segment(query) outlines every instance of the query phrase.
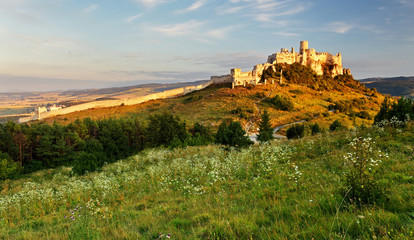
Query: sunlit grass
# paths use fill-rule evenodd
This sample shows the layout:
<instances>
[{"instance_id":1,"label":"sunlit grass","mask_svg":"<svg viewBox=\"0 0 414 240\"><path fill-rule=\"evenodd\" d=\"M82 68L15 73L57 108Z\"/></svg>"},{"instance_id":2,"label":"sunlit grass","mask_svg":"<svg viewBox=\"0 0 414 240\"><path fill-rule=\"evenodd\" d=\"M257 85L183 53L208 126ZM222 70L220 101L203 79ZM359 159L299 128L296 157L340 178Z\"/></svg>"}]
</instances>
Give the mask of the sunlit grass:
<instances>
[{"instance_id":1,"label":"sunlit grass","mask_svg":"<svg viewBox=\"0 0 414 240\"><path fill-rule=\"evenodd\" d=\"M230 150L217 146L191 147L183 149L149 149L133 157L105 166L101 172L88 174L84 176L71 176L71 168L62 168L37 172L12 181L6 181L1 184L0 205L0 239L156 239L162 236L165 240L169 233L171 239L387 239L412 239L414 215L414 169L414 129L412 124L404 129L381 128L345 131L324 134L293 141L284 140L240 150ZM349 145L356 136L373 138L373 149L386 153L390 156L382 161L382 167L386 170L378 180L388 188L388 204L359 207L346 204L338 189L342 186L347 168L344 156L353 149Z\"/></svg>"},{"instance_id":2,"label":"sunlit grass","mask_svg":"<svg viewBox=\"0 0 414 240\"><path fill-rule=\"evenodd\" d=\"M334 121L338 119L342 119L344 125L349 128L364 124L368 125L372 124L373 120L361 119L357 117L349 117L344 113L329 113L328 105L341 100L346 101L363 98L367 103L350 110L355 112L359 112L363 110L368 111L372 117L376 114L384 97L380 94L376 97L365 97L364 93L348 88L341 91L317 91L302 85L292 84L283 86L275 85L260 85L247 88L243 87L237 87L233 90L228 86L215 86L183 96L161 100L156 100L133 106L120 106L109 108L92 109L88 110L55 117L44 120L50 123L56 120L61 123L66 124L72 122L78 118L82 119L90 116L93 120L108 118L118 118L128 116L134 116L143 119L147 119L149 115L158 114L166 112L180 116L180 118L186 121L189 126L199 122L216 129L223 119L230 118L241 122L243 126L247 126L247 123L252 119L254 125L252 129L257 129L259 118L259 111L267 110L271 117L272 126L276 126L304 119L313 122L321 122L322 127L326 128ZM294 110L290 111L283 111L274 109L268 104L261 101L265 97L272 97L278 94L290 97L294 104ZM232 114L231 111L239 107L246 111L252 112L247 114L247 119L241 117L237 114Z\"/></svg>"}]
</instances>

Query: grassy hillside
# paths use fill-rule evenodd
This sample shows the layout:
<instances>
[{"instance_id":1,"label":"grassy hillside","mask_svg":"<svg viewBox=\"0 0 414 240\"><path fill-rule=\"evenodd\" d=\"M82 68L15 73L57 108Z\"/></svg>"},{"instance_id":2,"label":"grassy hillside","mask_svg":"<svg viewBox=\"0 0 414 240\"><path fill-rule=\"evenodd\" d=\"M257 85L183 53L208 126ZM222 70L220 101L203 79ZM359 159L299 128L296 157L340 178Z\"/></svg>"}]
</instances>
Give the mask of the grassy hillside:
<instances>
[{"instance_id":1,"label":"grassy hillside","mask_svg":"<svg viewBox=\"0 0 414 240\"><path fill-rule=\"evenodd\" d=\"M270 114L273 127L303 119L313 122L317 121L325 127L337 119L341 119L346 126L350 127L354 125L371 125L372 119L361 119L356 114L365 110L371 117L375 116L384 98L381 94L375 94L371 97L372 92L367 89L360 90L344 86L338 90L315 90L304 84L296 83L289 83L282 86L278 84L273 84L243 87L232 89L227 85L215 86L180 97L161 100L156 100L133 106L120 106L108 108L92 109L46 119L44 121L51 123L55 121L60 123L67 124L75 120L90 117L94 120L114 117L118 118L128 116L132 116L145 119L150 115L167 112L177 115L191 126L195 122L200 122L210 126L217 127L223 119L231 118L242 122L246 129L252 119L253 125L252 130L258 127L259 111L267 110ZM294 103L294 109L290 111L278 110L264 100L278 95L284 95ZM330 106L341 101L349 105L346 111L329 112ZM239 107L243 113L231 113Z\"/></svg>"},{"instance_id":2,"label":"grassy hillside","mask_svg":"<svg viewBox=\"0 0 414 240\"><path fill-rule=\"evenodd\" d=\"M102 172L72 177L69 168L52 169L31 174L16 180L2 182L0 186L0 239L207 239L414 239L414 126L411 122L406 128L399 129L383 127L328 133L293 141L284 140L240 150L227 150L219 146L191 147L183 149L149 149L133 157L105 166ZM378 162L376 179L385 187L387 200L374 205L347 204L346 196L339 191L345 184L344 178L351 167L345 156L358 153L353 149L355 139L363 139L371 150L368 156Z\"/></svg>"},{"instance_id":3,"label":"grassy hillside","mask_svg":"<svg viewBox=\"0 0 414 240\"><path fill-rule=\"evenodd\" d=\"M384 94L388 94L392 96L401 96L408 97L413 99L414 97L414 77L395 77L391 78L372 78L364 79L360 80L364 85L370 88L375 88L380 92Z\"/></svg>"}]
</instances>

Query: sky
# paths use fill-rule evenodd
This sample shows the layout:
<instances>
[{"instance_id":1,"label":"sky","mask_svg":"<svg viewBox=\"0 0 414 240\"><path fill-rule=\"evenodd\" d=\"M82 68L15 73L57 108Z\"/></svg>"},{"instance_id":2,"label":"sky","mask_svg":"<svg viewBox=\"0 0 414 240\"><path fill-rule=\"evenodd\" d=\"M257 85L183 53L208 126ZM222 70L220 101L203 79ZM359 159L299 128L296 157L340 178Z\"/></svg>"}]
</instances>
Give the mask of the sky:
<instances>
[{"instance_id":1,"label":"sky","mask_svg":"<svg viewBox=\"0 0 414 240\"><path fill-rule=\"evenodd\" d=\"M230 68L240 68L244 71L251 71L254 65L266 62L268 55L279 52L281 48L294 48L298 52L300 40L309 40L309 46L319 52L342 53L344 67L349 68L356 79L375 77L414 76L414 0L269 0L58 0L0 0L0 92L38 90L71 89L135 84L153 82L165 83L208 79L213 75L229 74Z\"/></svg>"}]
</instances>

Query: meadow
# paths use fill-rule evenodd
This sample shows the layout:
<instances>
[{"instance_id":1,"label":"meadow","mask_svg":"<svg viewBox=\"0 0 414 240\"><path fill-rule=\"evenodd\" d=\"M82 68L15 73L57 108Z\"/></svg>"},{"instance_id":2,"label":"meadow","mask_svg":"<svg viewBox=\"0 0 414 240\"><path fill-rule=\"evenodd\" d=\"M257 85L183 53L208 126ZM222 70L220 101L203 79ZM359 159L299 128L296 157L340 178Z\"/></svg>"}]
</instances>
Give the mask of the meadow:
<instances>
[{"instance_id":1,"label":"meadow","mask_svg":"<svg viewBox=\"0 0 414 240\"><path fill-rule=\"evenodd\" d=\"M216 145L170 149L166 148L146 149L137 155L104 166L102 171L79 176L73 175L71 169L67 167L45 170L22 176L18 179L2 181L0 191L0 239L7 239L322 239L414 239L414 125L411 121L404 127L395 128L385 125L368 128L363 127L335 132L327 132L297 140L277 140L243 149L234 149ZM368 155L377 165L375 178L385 190L385 200L374 204L361 205L349 202L341 190L347 186L345 179L351 168L348 156L359 156L354 147L358 138L367 143Z\"/></svg>"}]
</instances>

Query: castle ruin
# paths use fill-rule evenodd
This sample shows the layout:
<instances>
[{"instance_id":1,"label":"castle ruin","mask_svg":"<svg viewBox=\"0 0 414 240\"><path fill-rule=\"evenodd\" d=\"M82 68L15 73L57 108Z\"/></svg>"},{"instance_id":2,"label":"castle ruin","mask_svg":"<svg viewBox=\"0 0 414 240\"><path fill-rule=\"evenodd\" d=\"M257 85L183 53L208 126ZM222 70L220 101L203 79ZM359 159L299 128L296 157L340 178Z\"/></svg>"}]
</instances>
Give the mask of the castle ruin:
<instances>
[{"instance_id":1,"label":"castle ruin","mask_svg":"<svg viewBox=\"0 0 414 240\"><path fill-rule=\"evenodd\" d=\"M267 63L255 65L252 71L247 72L243 72L238 68L231 69L230 74L222 76L215 76L211 77L211 81L215 83L232 83L232 86L244 86L248 84L256 85L261 84L263 72L268 68L271 67L275 70L275 64L289 64L298 63L302 65L307 66L314 70L319 75L324 75L324 66L329 66L331 71L330 72L332 77L339 75L349 75L351 74L349 69L344 69L342 65L342 59L341 52L335 55L325 52L316 52L315 49L309 49L308 41L301 41L299 53L295 52L293 46L289 52L288 49L282 48L280 52L268 56Z\"/></svg>"}]
</instances>

